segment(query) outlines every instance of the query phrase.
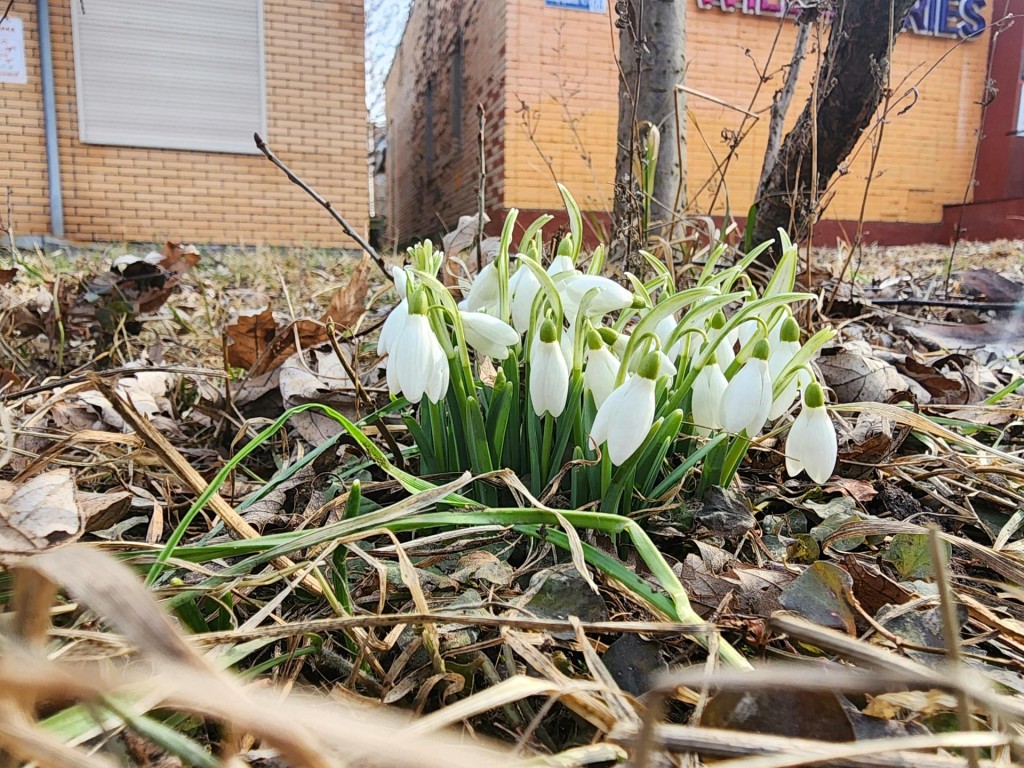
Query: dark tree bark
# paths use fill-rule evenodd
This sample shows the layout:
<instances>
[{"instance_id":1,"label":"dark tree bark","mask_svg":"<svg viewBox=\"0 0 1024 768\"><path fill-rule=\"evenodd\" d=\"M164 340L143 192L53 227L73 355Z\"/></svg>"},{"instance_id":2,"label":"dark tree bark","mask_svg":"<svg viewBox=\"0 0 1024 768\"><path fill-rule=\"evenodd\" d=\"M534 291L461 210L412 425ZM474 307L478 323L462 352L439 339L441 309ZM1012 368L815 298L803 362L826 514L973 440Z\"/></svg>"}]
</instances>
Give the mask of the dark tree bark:
<instances>
[{"instance_id":1,"label":"dark tree bark","mask_svg":"<svg viewBox=\"0 0 1024 768\"><path fill-rule=\"evenodd\" d=\"M773 168L761 181L756 197L758 207L753 240L754 244L774 239L780 227L788 232L794 241L805 238L819 213L813 205L873 119L883 96L889 64L889 51L907 16L917 0L836 0L829 40L812 96L782 145ZM773 259L775 255L773 248L766 256ZM816 157L813 148L816 128Z\"/></svg>"},{"instance_id":2,"label":"dark tree bark","mask_svg":"<svg viewBox=\"0 0 1024 768\"><path fill-rule=\"evenodd\" d=\"M685 64L685 26L686 0L620 0L616 4L620 34L619 58L621 66L613 224L613 258L634 252L648 234L667 234L683 198L685 186L685 94L676 88L683 83ZM643 144L640 132L646 123L656 126L660 133L660 145L650 211L650 231L642 232L643 204L633 166Z\"/></svg>"}]
</instances>

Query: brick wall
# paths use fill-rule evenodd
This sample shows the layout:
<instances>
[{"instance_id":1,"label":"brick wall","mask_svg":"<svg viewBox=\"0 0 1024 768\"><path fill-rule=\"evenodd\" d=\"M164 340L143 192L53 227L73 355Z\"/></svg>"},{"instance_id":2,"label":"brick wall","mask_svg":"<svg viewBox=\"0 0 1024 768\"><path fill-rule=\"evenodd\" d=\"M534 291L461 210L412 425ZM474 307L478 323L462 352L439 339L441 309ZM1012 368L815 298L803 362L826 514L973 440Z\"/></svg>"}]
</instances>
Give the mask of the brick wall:
<instances>
[{"instance_id":1,"label":"brick wall","mask_svg":"<svg viewBox=\"0 0 1024 768\"><path fill-rule=\"evenodd\" d=\"M508 118L505 93L506 21L505 3L498 0L416 0L386 82L386 108L388 137L389 237L398 244L452 228L460 215L473 214L478 208L478 127L477 104L483 104L486 114L485 144L488 175L486 202L488 209L502 206L505 179L505 128ZM461 83L457 60L461 48Z\"/></svg>"},{"instance_id":2,"label":"brick wall","mask_svg":"<svg viewBox=\"0 0 1024 768\"><path fill-rule=\"evenodd\" d=\"M66 237L73 240L159 241L165 238L215 243L353 246L328 215L261 156L81 144L78 134L70 3L78 0L53 0L50 5ZM267 140L276 153L328 199L362 232L368 221L367 132L363 81L363 0L334 0L328 4L309 0L265 0L264 11L268 128ZM0 86L0 184L14 188L16 235L48 234L49 216L35 3L18 3L13 10L25 23L29 84Z\"/></svg>"},{"instance_id":3,"label":"brick wall","mask_svg":"<svg viewBox=\"0 0 1024 768\"><path fill-rule=\"evenodd\" d=\"M617 106L617 73L614 62L614 30L607 15L547 8L542 0L509 0L509 46L505 205L546 210L561 207L552 172L594 211L610 207ZM893 113L884 135L865 212L866 219L887 222L939 222L943 204L960 201L970 179L988 51L988 36L967 42L903 33L896 43L892 81L896 98L917 84L917 103L903 115L894 114L913 100L907 97ZM698 9L694 0L687 0L688 52L687 85L726 103L760 116L728 167L724 185L706 184L729 151L722 132L740 129L743 113L695 96L688 96L688 190L696 211L744 215L752 201L763 158L772 95L782 85L781 67L789 62L794 36L793 24L784 24L771 56L779 19ZM860 144L846 174L834 181L825 219L855 220L859 217L871 151L869 138ZM813 41L788 118L791 125L803 107L817 63L817 47ZM759 90L759 68L775 75ZM520 115L521 102L528 104L530 128ZM574 120L575 132L566 126L566 120Z\"/></svg>"}]
</instances>

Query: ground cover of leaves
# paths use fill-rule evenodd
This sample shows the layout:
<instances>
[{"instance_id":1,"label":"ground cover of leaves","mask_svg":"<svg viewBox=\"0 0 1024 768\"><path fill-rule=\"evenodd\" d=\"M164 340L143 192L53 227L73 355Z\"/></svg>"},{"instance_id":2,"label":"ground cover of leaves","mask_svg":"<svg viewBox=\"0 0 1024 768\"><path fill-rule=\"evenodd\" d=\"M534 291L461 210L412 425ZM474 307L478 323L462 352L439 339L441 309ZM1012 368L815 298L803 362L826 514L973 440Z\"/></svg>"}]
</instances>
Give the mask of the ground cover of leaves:
<instances>
[{"instance_id":1,"label":"ground cover of leaves","mask_svg":"<svg viewBox=\"0 0 1024 768\"><path fill-rule=\"evenodd\" d=\"M436 507L440 495L412 499L367 460L364 449L321 411L298 412L228 472L226 464L289 407L318 403L355 421L388 403L373 340L393 295L369 261L332 251L198 248L176 244L18 254L1 262L0 329L0 600L14 619L0 626L0 751L46 764L282 764L486 764L513 761L567 765L730 758L728 765L792 765L828 759L838 765L1008 765L1017 758L1024 715L1024 543L1021 377L1024 242L947 247L869 248L854 256L855 280L835 279L844 251L815 251L810 286L841 335L817 362L833 396L841 449L838 473L823 487L783 478L780 435L759 441L737 487L679 501L642 522L685 586L696 609L757 666L755 672L725 675L688 638L700 629L673 625L611 579L594 592L567 554L500 526L481 526L412 537L358 524ZM362 432L409 470L416 471L401 422L384 418ZM586 543L621 560L647 584L651 577L625 542L585 533ZM164 549L182 520L194 511L179 547ZM397 721L380 704L420 717ZM434 477L456 491L468 480ZM449 725L463 729L460 741L442 734ZM310 537L302 546L285 545L303 531Z\"/></svg>"}]
</instances>

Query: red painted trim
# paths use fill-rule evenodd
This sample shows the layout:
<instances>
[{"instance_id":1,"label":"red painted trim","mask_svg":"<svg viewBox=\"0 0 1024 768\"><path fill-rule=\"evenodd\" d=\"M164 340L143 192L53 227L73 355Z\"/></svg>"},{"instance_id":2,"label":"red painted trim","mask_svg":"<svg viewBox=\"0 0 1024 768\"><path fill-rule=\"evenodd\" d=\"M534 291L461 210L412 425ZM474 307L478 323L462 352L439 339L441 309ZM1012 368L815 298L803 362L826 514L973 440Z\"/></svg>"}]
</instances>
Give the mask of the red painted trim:
<instances>
[{"instance_id":1,"label":"red painted trim","mask_svg":"<svg viewBox=\"0 0 1024 768\"><path fill-rule=\"evenodd\" d=\"M952 240L959 224L961 231L961 239L977 241L988 241L998 239L1024 239L1024 196L1011 199L994 200L972 203L965 206L955 205L944 207L943 224L945 239Z\"/></svg>"},{"instance_id":2,"label":"red painted trim","mask_svg":"<svg viewBox=\"0 0 1024 768\"><path fill-rule=\"evenodd\" d=\"M986 109L981 129L983 137L979 151L974 200L980 202L1024 197L1024 135L1016 133L1017 121L1024 88L1024 0L995 0L992 17L993 25L990 35L990 76L996 91ZM1012 15L1017 16L1015 20L1000 25L1000 20Z\"/></svg>"}]
</instances>

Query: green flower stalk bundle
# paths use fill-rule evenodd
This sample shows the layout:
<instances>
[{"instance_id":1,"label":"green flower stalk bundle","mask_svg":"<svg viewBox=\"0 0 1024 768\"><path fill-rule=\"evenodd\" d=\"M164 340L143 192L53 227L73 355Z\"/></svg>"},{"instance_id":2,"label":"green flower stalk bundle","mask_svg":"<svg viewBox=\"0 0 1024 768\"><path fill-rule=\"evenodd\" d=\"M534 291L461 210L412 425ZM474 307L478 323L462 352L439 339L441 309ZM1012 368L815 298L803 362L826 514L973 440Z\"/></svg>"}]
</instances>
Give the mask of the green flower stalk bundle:
<instances>
[{"instance_id":1,"label":"green flower stalk bundle","mask_svg":"<svg viewBox=\"0 0 1024 768\"><path fill-rule=\"evenodd\" d=\"M401 301L382 327L377 351L387 358L387 381L391 392L416 406L405 418L418 448L423 474L510 469L538 496L563 497L567 506L624 514L673 499L698 467L701 486L730 484L750 444L769 425L787 417L801 395L806 403L787 443L787 469L793 474L805 471L818 483L826 481L835 464L835 435L808 363L834 332L825 328L804 342L791 306L813 296L793 291L798 253L782 234L784 249L772 281L758 294L744 271L766 246L755 249L732 267L717 268L725 245L713 249L695 286L678 292L663 264L647 257L655 276L646 282L628 274L629 289L602 275L603 247L581 259L581 216L571 196L563 187L571 228L546 264L542 254L544 217L528 226L515 251L511 239L517 211L509 212L496 257L463 288L459 303L437 277L444 257L428 240L409 249L410 265L393 271ZM484 485L482 503L497 504L497 490Z\"/></svg>"}]
</instances>

